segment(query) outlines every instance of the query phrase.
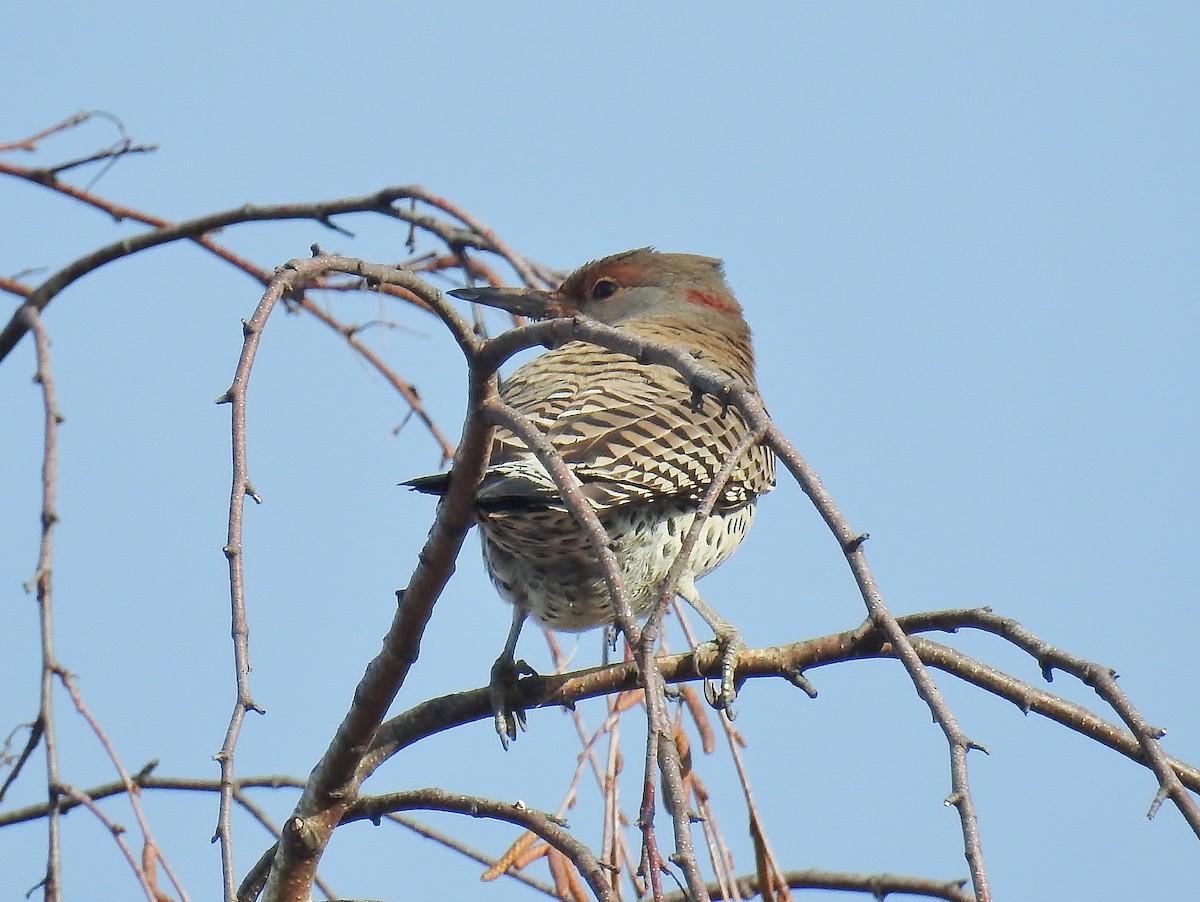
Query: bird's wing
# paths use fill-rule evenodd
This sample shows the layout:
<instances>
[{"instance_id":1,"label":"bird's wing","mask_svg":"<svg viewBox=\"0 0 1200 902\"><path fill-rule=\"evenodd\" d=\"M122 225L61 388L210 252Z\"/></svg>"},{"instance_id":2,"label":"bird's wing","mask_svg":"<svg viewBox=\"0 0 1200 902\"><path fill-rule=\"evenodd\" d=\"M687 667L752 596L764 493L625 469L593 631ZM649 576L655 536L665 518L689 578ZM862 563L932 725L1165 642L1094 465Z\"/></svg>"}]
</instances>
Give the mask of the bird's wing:
<instances>
[{"instance_id":1,"label":"bird's wing","mask_svg":"<svg viewBox=\"0 0 1200 902\"><path fill-rule=\"evenodd\" d=\"M501 387L501 396L542 430L584 486L585 493L599 509L666 496L699 498L747 429L739 411L708 396L694 395L684 378L668 366L640 364L637 360L584 343L569 343L518 369ZM558 493L548 475L519 438L504 429L496 431L488 474L480 491L480 503L555 503ZM745 454L727 485L722 503L732 507L773 487L774 462L769 450L760 445Z\"/></svg>"}]
</instances>

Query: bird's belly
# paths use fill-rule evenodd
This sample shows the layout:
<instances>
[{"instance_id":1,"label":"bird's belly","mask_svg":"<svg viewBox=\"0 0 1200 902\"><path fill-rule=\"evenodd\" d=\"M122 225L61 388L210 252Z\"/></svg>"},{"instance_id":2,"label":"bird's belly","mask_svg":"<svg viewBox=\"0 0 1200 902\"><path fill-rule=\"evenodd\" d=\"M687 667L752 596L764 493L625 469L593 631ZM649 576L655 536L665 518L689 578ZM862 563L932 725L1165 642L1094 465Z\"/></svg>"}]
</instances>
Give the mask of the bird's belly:
<instances>
[{"instance_id":1,"label":"bird's belly","mask_svg":"<svg viewBox=\"0 0 1200 902\"><path fill-rule=\"evenodd\" d=\"M525 611L543 627L560 631L577 632L612 623L615 615L600 565L587 538L566 511L541 510L507 515L487 515L482 521L483 554L487 569L502 596ZM693 505L673 503L619 507L599 517L608 532L634 615L641 618L650 612L663 582L695 517ZM739 545L753 521L756 506L752 501L736 509L712 514L703 526L691 556L688 571L694 580L720 565Z\"/></svg>"}]
</instances>

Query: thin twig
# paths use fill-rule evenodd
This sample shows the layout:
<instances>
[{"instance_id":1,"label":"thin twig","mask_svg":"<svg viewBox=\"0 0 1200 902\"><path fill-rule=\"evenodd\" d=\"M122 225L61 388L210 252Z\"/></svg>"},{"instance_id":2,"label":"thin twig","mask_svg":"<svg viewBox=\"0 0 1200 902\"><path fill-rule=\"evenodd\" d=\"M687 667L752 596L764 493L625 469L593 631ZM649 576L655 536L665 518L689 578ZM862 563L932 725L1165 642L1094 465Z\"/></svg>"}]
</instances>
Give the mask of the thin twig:
<instances>
[{"instance_id":1,"label":"thin twig","mask_svg":"<svg viewBox=\"0 0 1200 902\"><path fill-rule=\"evenodd\" d=\"M505 259L528 286L539 286L539 275L525 258L514 251L490 228L476 217L450 201L416 186L410 186L409 197L420 200L443 211L456 218L466 226L471 233L481 237L489 249Z\"/></svg>"},{"instance_id":2,"label":"thin twig","mask_svg":"<svg viewBox=\"0 0 1200 902\"><path fill-rule=\"evenodd\" d=\"M0 153L15 150L19 150L27 152L35 152L40 142L46 138L76 126L90 119L94 113L90 111L81 111L69 117L58 123L17 141L0 144Z\"/></svg>"},{"instance_id":3,"label":"thin twig","mask_svg":"<svg viewBox=\"0 0 1200 902\"><path fill-rule=\"evenodd\" d=\"M133 784L143 790L219 793L221 787L219 779L155 777L150 772L157 762L153 762L140 772L130 776ZM238 779L235 783L235 793L250 788L303 788L304 781L288 776L262 776ZM0 827L39 819L47 816L51 809L45 802L16 809L0 812ZM96 801L126 793L128 787L121 781L114 781L89 788L84 791L88 797ZM75 802L63 799L56 808L61 813L66 813L77 807Z\"/></svg>"},{"instance_id":4,"label":"thin twig","mask_svg":"<svg viewBox=\"0 0 1200 902\"><path fill-rule=\"evenodd\" d=\"M1170 797L1196 835L1200 839L1200 807L1184 786L1159 741L1165 731L1152 727L1119 687L1113 670L1054 647L1023 627L1014 619L1000 616L988 610L976 608L958 612L958 628L966 626L990 632L1003 638L1025 651L1036 659L1046 679L1052 679L1052 669L1058 669L1071 674L1090 687L1116 711L1137 740L1142 752L1141 761L1155 773L1160 782L1160 790L1149 810L1148 817L1153 817L1162 801Z\"/></svg>"},{"instance_id":5,"label":"thin twig","mask_svg":"<svg viewBox=\"0 0 1200 902\"><path fill-rule=\"evenodd\" d=\"M954 902L976 902L975 896L963 888L964 881L938 881L926 878L892 874L860 874L814 869L785 872L782 876L789 888L796 889L814 889L852 891L870 895L879 900L893 893L901 893ZM757 896L763 891L757 875L747 875L736 879L738 892L745 898ZM665 896L663 902L688 902L688 896L680 891ZM715 892L720 887L713 883L709 888Z\"/></svg>"},{"instance_id":6,"label":"thin twig","mask_svg":"<svg viewBox=\"0 0 1200 902\"><path fill-rule=\"evenodd\" d=\"M432 840L466 857L486 866L495 864L494 858L467 845L456 838L404 815L397 813L390 813L385 816L386 820L393 822L421 836ZM513 879L554 898L555 894L553 887L538 880L519 870L508 869L505 873L506 877Z\"/></svg>"},{"instance_id":7,"label":"thin twig","mask_svg":"<svg viewBox=\"0 0 1200 902\"><path fill-rule=\"evenodd\" d=\"M113 203L86 190L55 181L47 186L63 194L109 214L115 219L139 222L157 230L146 235L161 235L165 241L185 239L191 240L217 257L245 273L266 287L274 275L220 244L204 231L197 231L207 217L187 223L175 223L130 207ZM453 448L429 415L412 386L402 379L348 329L301 293L293 297L298 306L337 332L402 395L412 411L424 424L439 445L444 461L453 455ZM35 290L9 279L0 279L0 288L26 298L28 302L43 310L50 299L69 283L64 284L40 300L44 285ZM44 185L46 180L37 178L38 171L0 163L0 172ZM358 199L344 212L380 212L378 194ZM443 237L458 234L444 228L432 229L437 220L412 214L410 221ZM327 201L311 205L311 218L326 223L333 214ZM415 295L400 286L385 285L383 291L423 305ZM107 261L144 248L138 247L132 238L114 246L126 250ZM408 189L392 189L384 195L389 197ZM296 205L288 205L294 214L302 212ZM280 212L280 208L257 208L264 211ZM4 334L17 327L10 323ZM0 361L6 353L0 349ZM5 341L0 334L0 348ZM158 240L147 247L157 246Z\"/></svg>"},{"instance_id":8,"label":"thin twig","mask_svg":"<svg viewBox=\"0 0 1200 902\"><path fill-rule=\"evenodd\" d=\"M94 152L48 167L30 169L32 179L49 185L54 183L58 176L67 171L96 162L105 162L109 164L122 157L134 154L152 153L158 150L158 145L134 145L123 141L114 146ZM102 167L102 173L108 167Z\"/></svg>"},{"instance_id":9,"label":"thin twig","mask_svg":"<svg viewBox=\"0 0 1200 902\"><path fill-rule=\"evenodd\" d=\"M182 902L188 902L189 896L154 837L147 818L139 800L140 788L133 780L104 731L87 706L72 675L60 670L58 676L68 693L77 711L86 721L115 768L143 837L143 845L162 866Z\"/></svg>"},{"instance_id":10,"label":"thin twig","mask_svg":"<svg viewBox=\"0 0 1200 902\"><path fill-rule=\"evenodd\" d=\"M0 290L5 291L9 293L26 299L34 290L17 279L4 276L0 276Z\"/></svg>"},{"instance_id":11,"label":"thin twig","mask_svg":"<svg viewBox=\"0 0 1200 902\"><path fill-rule=\"evenodd\" d=\"M352 213L373 212L396 216L433 234L450 246L469 246L490 251L490 245L476 234L451 227L434 216L394 209L392 203L421 190L410 186L385 188L368 195L305 203L273 205L247 205L172 224L127 208L94 199L84 191L57 182L52 189L107 210L115 217L162 223L154 229L104 246L74 261L53 274L34 289L25 304L40 311L64 289L83 276L114 260L179 240L192 240L243 270L252 270L253 266L210 240L208 233L240 223L303 219L329 225L332 217ZM0 360L4 359L28 329L27 325L16 314L0 333ZM36 182L27 169L0 161L0 173Z\"/></svg>"},{"instance_id":12,"label":"thin twig","mask_svg":"<svg viewBox=\"0 0 1200 902\"><path fill-rule=\"evenodd\" d=\"M301 308L341 335L353 349L369 363L407 402L412 412L420 419L439 446L443 463L453 457L454 447L428 413L411 383L400 378L380 357L358 338L356 333L303 295L297 302Z\"/></svg>"},{"instance_id":13,"label":"thin twig","mask_svg":"<svg viewBox=\"0 0 1200 902\"><path fill-rule=\"evenodd\" d=\"M11 763L11 769L0 784L0 802L2 802L9 789L16 781L39 744L43 734L40 722L36 721L16 726L6 738L3 749L3 753L0 757L0 762L7 766ZM10 754L11 744L16 735L21 729L28 729L28 735L20 753L13 758Z\"/></svg>"},{"instance_id":14,"label":"thin twig","mask_svg":"<svg viewBox=\"0 0 1200 902\"><path fill-rule=\"evenodd\" d=\"M56 788L63 795L71 799L77 804L87 808L109 831L150 902L160 902L160 897L151 882L144 868L140 865L123 838L125 828L109 819L96 803L79 790L69 785L60 785Z\"/></svg>"},{"instance_id":15,"label":"thin twig","mask_svg":"<svg viewBox=\"0 0 1200 902\"><path fill-rule=\"evenodd\" d=\"M43 448L39 552L34 576L26 588L35 590L38 607L41 648L40 702L35 732L40 733L45 749L47 790L49 807L46 872L42 885L44 899L48 902L59 902L61 895L61 819L58 812L58 802L61 794L57 735L53 703L53 683L55 674L61 670L56 654L54 639L53 585L52 581L55 526L59 518L57 510L58 460L58 428L64 419L61 413L51 366L50 341L38 311L23 306L19 312L22 323L34 336L37 367L35 382L40 385L43 402Z\"/></svg>"}]
</instances>

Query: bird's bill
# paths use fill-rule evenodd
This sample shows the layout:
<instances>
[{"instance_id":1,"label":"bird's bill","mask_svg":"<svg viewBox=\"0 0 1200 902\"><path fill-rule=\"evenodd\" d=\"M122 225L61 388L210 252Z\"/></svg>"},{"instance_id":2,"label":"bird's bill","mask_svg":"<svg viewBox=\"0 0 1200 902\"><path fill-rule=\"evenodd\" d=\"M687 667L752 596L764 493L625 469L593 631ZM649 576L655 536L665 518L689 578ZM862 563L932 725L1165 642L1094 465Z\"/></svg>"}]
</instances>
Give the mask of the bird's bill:
<instances>
[{"instance_id":1,"label":"bird's bill","mask_svg":"<svg viewBox=\"0 0 1200 902\"><path fill-rule=\"evenodd\" d=\"M507 288L481 287L456 289L448 292L451 296L523 316L540 319L555 316L562 312L561 300L555 292L529 288Z\"/></svg>"}]
</instances>

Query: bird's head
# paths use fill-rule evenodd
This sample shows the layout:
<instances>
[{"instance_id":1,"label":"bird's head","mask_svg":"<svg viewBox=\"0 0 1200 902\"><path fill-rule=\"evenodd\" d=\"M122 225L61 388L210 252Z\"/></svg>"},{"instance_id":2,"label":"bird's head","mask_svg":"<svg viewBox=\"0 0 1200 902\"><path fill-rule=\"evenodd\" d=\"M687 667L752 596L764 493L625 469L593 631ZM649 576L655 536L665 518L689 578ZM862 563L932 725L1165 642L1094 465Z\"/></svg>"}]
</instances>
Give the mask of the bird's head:
<instances>
[{"instance_id":1,"label":"bird's head","mask_svg":"<svg viewBox=\"0 0 1200 902\"><path fill-rule=\"evenodd\" d=\"M523 288L473 288L450 291L453 296L537 319L583 314L603 323L616 325L631 319L645 317L678 317L708 320L730 317L742 321L742 310L724 279L720 260L698 255L656 252L649 247L620 253L586 264L575 271L554 291Z\"/></svg>"}]
</instances>

